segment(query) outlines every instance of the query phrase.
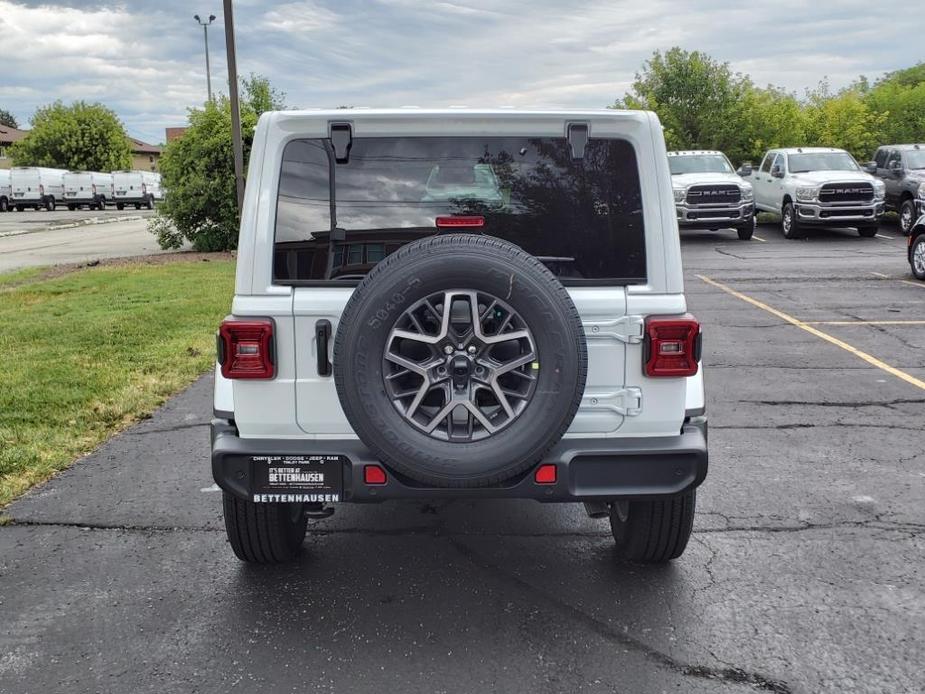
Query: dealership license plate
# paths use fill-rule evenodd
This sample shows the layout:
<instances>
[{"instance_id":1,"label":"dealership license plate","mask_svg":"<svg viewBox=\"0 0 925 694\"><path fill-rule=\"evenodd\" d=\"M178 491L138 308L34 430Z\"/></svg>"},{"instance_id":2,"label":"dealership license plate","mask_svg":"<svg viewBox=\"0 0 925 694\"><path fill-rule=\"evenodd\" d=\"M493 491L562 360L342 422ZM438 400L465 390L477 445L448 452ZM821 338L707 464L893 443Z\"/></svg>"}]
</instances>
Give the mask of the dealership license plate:
<instances>
[{"instance_id":1,"label":"dealership license plate","mask_svg":"<svg viewBox=\"0 0 925 694\"><path fill-rule=\"evenodd\" d=\"M253 487L252 492L252 500L256 503L332 503L341 501L343 490L343 469L347 459L340 455L268 455L251 457Z\"/></svg>"}]
</instances>

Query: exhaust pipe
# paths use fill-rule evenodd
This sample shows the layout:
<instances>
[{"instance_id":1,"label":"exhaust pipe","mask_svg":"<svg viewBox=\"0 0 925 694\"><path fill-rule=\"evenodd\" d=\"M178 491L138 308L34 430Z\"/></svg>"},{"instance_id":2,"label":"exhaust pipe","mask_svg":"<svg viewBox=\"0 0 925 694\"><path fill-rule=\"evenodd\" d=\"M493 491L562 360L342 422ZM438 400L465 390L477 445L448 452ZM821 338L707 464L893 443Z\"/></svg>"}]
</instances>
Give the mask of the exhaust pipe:
<instances>
[{"instance_id":1,"label":"exhaust pipe","mask_svg":"<svg viewBox=\"0 0 925 694\"><path fill-rule=\"evenodd\" d=\"M593 519L599 519L608 518L610 514L609 503L602 501L585 501L583 504L586 512L589 517Z\"/></svg>"}]
</instances>

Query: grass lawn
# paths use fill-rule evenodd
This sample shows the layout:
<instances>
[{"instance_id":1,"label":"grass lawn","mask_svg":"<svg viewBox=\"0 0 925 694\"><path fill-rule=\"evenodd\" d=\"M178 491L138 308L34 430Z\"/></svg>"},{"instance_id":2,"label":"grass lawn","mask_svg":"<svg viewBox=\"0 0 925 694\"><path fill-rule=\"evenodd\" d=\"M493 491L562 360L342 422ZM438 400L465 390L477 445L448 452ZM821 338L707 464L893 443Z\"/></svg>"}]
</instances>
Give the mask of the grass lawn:
<instances>
[{"instance_id":1,"label":"grass lawn","mask_svg":"<svg viewBox=\"0 0 925 694\"><path fill-rule=\"evenodd\" d=\"M134 421L147 416L169 396L189 384L214 364L214 330L229 310L233 289L234 262L225 258L204 262L198 259L156 263L140 262L86 268L46 279L34 270L0 276L0 352L3 356L0 378L0 508L37 482L42 482Z\"/></svg>"}]
</instances>

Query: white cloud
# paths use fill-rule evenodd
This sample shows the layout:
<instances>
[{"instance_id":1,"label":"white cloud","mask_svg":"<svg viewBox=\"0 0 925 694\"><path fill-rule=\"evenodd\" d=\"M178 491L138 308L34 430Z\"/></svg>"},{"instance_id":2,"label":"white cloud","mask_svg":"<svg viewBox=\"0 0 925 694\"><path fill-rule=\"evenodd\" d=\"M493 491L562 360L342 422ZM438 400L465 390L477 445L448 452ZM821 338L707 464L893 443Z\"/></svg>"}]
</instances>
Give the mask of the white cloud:
<instances>
[{"instance_id":1,"label":"white cloud","mask_svg":"<svg viewBox=\"0 0 925 694\"><path fill-rule=\"evenodd\" d=\"M293 106L380 105L552 105L599 108L621 97L652 50L674 46L702 50L753 77L758 84L773 83L801 94L827 76L835 89L863 74L872 77L922 60L915 37L923 34L925 19L918 11L905 14L902 21L884 22L882 7L864 0L819 0L811 5L799 0L729 5L728 0L573 0L317 0L277 2L235 0L239 72L261 72L286 93ZM214 90L226 89L221 3L216 0L168 0L115 3L109 0L0 0L0 44L4 77L0 82L0 104L25 121L37 106L59 98L100 100L117 110L133 135L159 142L166 126L182 123L187 107L199 105L205 96L202 32L190 16L195 11L219 16L209 33Z\"/></svg>"}]
</instances>

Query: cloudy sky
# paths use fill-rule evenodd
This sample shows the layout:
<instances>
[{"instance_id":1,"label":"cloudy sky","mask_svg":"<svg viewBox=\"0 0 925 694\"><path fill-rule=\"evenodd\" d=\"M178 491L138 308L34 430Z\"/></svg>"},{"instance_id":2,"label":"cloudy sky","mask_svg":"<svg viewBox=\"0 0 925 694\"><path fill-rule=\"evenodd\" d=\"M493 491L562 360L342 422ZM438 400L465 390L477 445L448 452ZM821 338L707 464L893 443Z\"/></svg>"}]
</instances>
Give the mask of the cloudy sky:
<instances>
[{"instance_id":1,"label":"cloudy sky","mask_svg":"<svg viewBox=\"0 0 925 694\"><path fill-rule=\"evenodd\" d=\"M564 2L560 0L360 0L285 2L235 0L239 73L260 72L286 93L290 107L353 105L384 106L421 105L603 107L622 95L651 51L675 46L702 50L752 76L758 84L773 83L801 94L825 77L837 88L864 74L870 77L920 62L925 15L918 8L903 14L901 22L889 20L883 4L868 0L741 2L710 0L613 0ZM219 16L209 33L214 90L228 91L221 0L47 1L0 0L0 107L12 111L24 126L37 106L58 99L103 101L120 115L132 136L161 143L166 126L184 124L186 109L204 101L206 88L202 33L191 15Z\"/></svg>"}]
</instances>

